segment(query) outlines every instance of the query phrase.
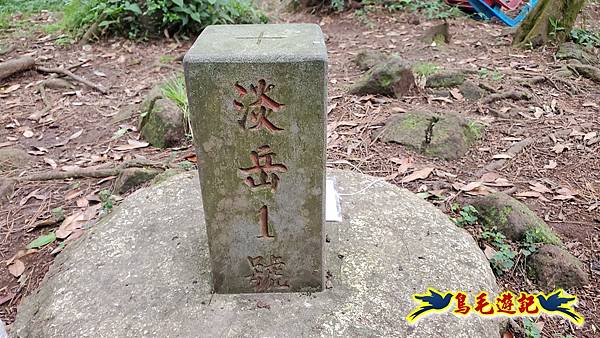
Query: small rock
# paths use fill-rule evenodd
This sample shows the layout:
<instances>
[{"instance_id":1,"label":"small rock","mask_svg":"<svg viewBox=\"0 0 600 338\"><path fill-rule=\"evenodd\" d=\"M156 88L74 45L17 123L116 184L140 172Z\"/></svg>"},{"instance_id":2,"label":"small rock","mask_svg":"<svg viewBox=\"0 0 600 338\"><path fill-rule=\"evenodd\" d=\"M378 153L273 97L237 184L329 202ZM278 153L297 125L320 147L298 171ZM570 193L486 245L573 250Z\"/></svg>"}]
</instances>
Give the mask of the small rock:
<instances>
[{"instance_id":1,"label":"small rock","mask_svg":"<svg viewBox=\"0 0 600 338\"><path fill-rule=\"evenodd\" d=\"M459 87L461 93L465 99L470 101L474 101L478 100L482 98L484 94L484 91L475 83L473 81L467 80Z\"/></svg>"},{"instance_id":2,"label":"small rock","mask_svg":"<svg viewBox=\"0 0 600 338\"><path fill-rule=\"evenodd\" d=\"M461 72L453 71L445 71L443 72L439 72L428 77L426 83L426 87L431 88L447 88L459 86L465 82L466 78L465 74Z\"/></svg>"},{"instance_id":3,"label":"small rock","mask_svg":"<svg viewBox=\"0 0 600 338\"><path fill-rule=\"evenodd\" d=\"M360 95L373 94L400 97L409 93L416 87L414 77L410 67L406 64L397 56L391 56L386 62L376 65L370 70L350 88L350 93Z\"/></svg>"},{"instance_id":4,"label":"small rock","mask_svg":"<svg viewBox=\"0 0 600 338\"><path fill-rule=\"evenodd\" d=\"M387 143L391 142L400 144L412 148L413 150L420 151L425 141L425 136L431 123L432 115L425 113L405 113L391 118L387 123L382 133L377 137L382 141Z\"/></svg>"},{"instance_id":5,"label":"small rock","mask_svg":"<svg viewBox=\"0 0 600 338\"><path fill-rule=\"evenodd\" d=\"M2 205L9 200L13 193L14 193L14 189L16 182L15 180L3 178L0 178L0 205Z\"/></svg>"},{"instance_id":6,"label":"small rock","mask_svg":"<svg viewBox=\"0 0 600 338\"><path fill-rule=\"evenodd\" d=\"M19 148L11 147L7 148L0 148L0 172L14 170L14 169L23 168L27 166L31 159L30 155L25 151Z\"/></svg>"},{"instance_id":7,"label":"small rock","mask_svg":"<svg viewBox=\"0 0 600 338\"><path fill-rule=\"evenodd\" d=\"M532 276L537 280L538 284L548 290L553 290L556 288L574 288L583 286L589 284L589 278L584 269L584 264L577 258L565 250L555 245L543 245L529 258L528 263L529 270Z\"/></svg>"},{"instance_id":8,"label":"small rock","mask_svg":"<svg viewBox=\"0 0 600 338\"><path fill-rule=\"evenodd\" d=\"M472 201L472 205L478 210L481 220L484 226L491 229L495 227L509 239L515 241L522 241L525 237L525 233L531 232L536 242L559 245L563 245L561 241L548 225L524 204L508 195L500 192L497 192L486 196L482 196Z\"/></svg>"},{"instance_id":9,"label":"small rock","mask_svg":"<svg viewBox=\"0 0 600 338\"><path fill-rule=\"evenodd\" d=\"M42 81L42 85L46 88L58 90L67 89L73 89L76 87L75 86L66 80L58 78L52 78Z\"/></svg>"},{"instance_id":10,"label":"small rock","mask_svg":"<svg viewBox=\"0 0 600 338\"><path fill-rule=\"evenodd\" d=\"M153 146L159 148L165 148L174 146L180 143L185 137L185 126L183 113L175 103L167 99L160 98L155 100L147 112L142 116L140 124L141 136Z\"/></svg>"},{"instance_id":11,"label":"small rock","mask_svg":"<svg viewBox=\"0 0 600 338\"><path fill-rule=\"evenodd\" d=\"M457 159L463 156L471 145L483 134L483 125L448 113L442 114L418 113L407 113L392 118L386 125L385 129L377 136L381 141L397 143L411 148L421 153L429 156L451 160Z\"/></svg>"},{"instance_id":12,"label":"small rock","mask_svg":"<svg viewBox=\"0 0 600 338\"><path fill-rule=\"evenodd\" d=\"M559 48L555 55L557 59L566 60L577 60L584 64L592 65L600 62L599 58L586 50L585 48L572 42L564 42Z\"/></svg>"},{"instance_id":13,"label":"small rock","mask_svg":"<svg viewBox=\"0 0 600 338\"><path fill-rule=\"evenodd\" d=\"M385 62L389 57L380 52L376 50L362 50L354 57L354 62L361 70L365 71L370 69L376 65Z\"/></svg>"},{"instance_id":14,"label":"small rock","mask_svg":"<svg viewBox=\"0 0 600 338\"><path fill-rule=\"evenodd\" d=\"M151 180L163 171L158 169L144 168L126 168L121 174L117 180L115 184L115 190L118 194L122 194L127 192Z\"/></svg>"},{"instance_id":15,"label":"small rock","mask_svg":"<svg viewBox=\"0 0 600 338\"><path fill-rule=\"evenodd\" d=\"M434 26L428 29L421 39L424 42L428 44L434 43L439 46L440 45L450 43L449 23L445 22Z\"/></svg>"}]
</instances>

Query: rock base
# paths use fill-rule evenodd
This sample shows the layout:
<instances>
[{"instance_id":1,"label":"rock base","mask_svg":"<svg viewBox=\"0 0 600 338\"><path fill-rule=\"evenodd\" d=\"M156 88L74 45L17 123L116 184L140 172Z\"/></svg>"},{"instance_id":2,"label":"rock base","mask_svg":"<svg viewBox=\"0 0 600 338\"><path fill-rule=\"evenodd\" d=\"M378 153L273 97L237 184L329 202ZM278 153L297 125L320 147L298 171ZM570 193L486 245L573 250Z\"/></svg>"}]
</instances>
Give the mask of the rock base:
<instances>
[{"instance_id":1,"label":"rock base","mask_svg":"<svg viewBox=\"0 0 600 338\"><path fill-rule=\"evenodd\" d=\"M409 192L372 177L347 172L335 171L328 174L335 176L342 196L343 222L325 224L326 291L313 294L252 294L232 295L212 294L211 276L198 177L189 173L170 178L162 184L136 192L77 242L67 247L57 258L40 289L21 303L12 334L16 337L291 337L333 336L460 337L495 337L500 333L497 321L472 316L462 319L449 314L433 315L410 327L404 318L416 305L411 296L432 287L442 290L465 290L473 297L479 291L498 292L495 279L485 257L472 238L433 206Z\"/></svg>"}]
</instances>

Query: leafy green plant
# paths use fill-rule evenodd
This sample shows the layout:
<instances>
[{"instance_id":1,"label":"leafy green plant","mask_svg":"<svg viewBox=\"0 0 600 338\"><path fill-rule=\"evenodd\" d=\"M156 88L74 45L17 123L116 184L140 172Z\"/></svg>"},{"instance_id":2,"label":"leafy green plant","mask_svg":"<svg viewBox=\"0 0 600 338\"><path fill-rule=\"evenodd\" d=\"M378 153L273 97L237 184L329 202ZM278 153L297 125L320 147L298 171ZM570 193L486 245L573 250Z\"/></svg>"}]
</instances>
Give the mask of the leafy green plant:
<instances>
[{"instance_id":1,"label":"leafy green plant","mask_svg":"<svg viewBox=\"0 0 600 338\"><path fill-rule=\"evenodd\" d=\"M577 28L572 30L570 34L571 40L577 44L582 45L589 48L594 47L600 47L600 31L594 33L584 29Z\"/></svg>"},{"instance_id":2,"label":"leafy green plant","mask_svg":"<svg viewBox=\"0 0 600 338\"><path fill-rule=\"evenodd\" d=\"M183 74L179 74L171 78L161 85L161 90L164 97L170 100L176 104L182 112L184 117L184 121L186 126L186 134L193 136L193 132L191 126L190 114L189 109L186 90L185 81Z\"/></svg>"},{"instance_id":3,"label":"leafy green plant","mask_svg":"<svg viewBox=\"0 0 600 338\"><path fill-rule=\"evenodd\" d=\"M268 21L266 16L256 8L251 0L150 0L146 1L130 0L72 0L66 8L64 18L67 29L77 36L81 36L91 27L96 28L98 35L124 35L130 38L144 38L150 36L159 36L167 32L171 34L196 34L209 25L218 24L249 23L259 23Z\"/></svg>"},{"instance_id":4,"label":"leafy green plant","mask_svg":"<svg viewBox=\"0 0 600 338\"><path fill-rule=\"evenodd\" d=\"M506 243L506 237L501 233L494 227L494 228L486 230L482 233L482 238L488 242L495 247L497 251L489 260L491 265L493 269L497 275L501 275L506 272L512 269L515 263L514 258L516 257L516 253L512 249L510 245Z\"/></svg>"},{"instance_id":5,"label":"leafy green plant","mask_svg":"<svg viewBox=\"0 0 600 338\"><path fill-rule=\"evenodd\" d=\"M432 63L424 62L423 63L419 63L413 66L412 68L413 72L419 75L427 77L432 75L436 73L440 70L440 66L437 65Z\"/></svg>"},{"instance_id":6,"label":"leafy green plant","mask_svg":"<svg viewBox=\"0 0 600 338\"><path fill-rule=\"evenodd\" d=\"M52 12L58 12L62 10L68 0L0 0L0 29L6 29L12 27L17 27L30 28L31 24L29 20L25 20L31 15L46 10ZM18 14L19 18L18 22L11 20L11 16L15 15Z\"/></svg>"},{"instance_id":7,"label":"leafy green plant","mask_svg":"<svg viewBox=\"0 0 600 338\"><path fill-rule=\"evenodd\" d=\"M539 233L539 230L533 229L525 232L523 241L521 244L521 252L526 257L536 252L539 246L544 243L544 241Z\"/></svg>"},{"instance_id":8,"label":"leafy green plant","mask_svg":"<svg viewBox=\"0 0 600 338\"><path fill-rule=\"evenodd\" d=\"M55 232L51 232L47 234L39 236L38 238L29 243L26 247L26 249L35 249L43 247L55 241L57 237L56 236Z\"/></svg>"},{"instance_id":9,"label":"leafy green plant","mask_svg":"<svg viewBox=\"0 0 600 338\"><path fill-rule=\"evenodd\" d=\"M107 213L111 211L114 206L114 202L111 191L107 189L105 189L99 192L99 194L100 202L102 206L102 209Z\"/></svg>"},{"instance_id":10,"label":"leafy green plant","mask_svg":"<svg viewBox=\"0 0 600 338\"><path fill-rule=\"evenodd\" d=\"M443 19L466 16L465 13L461 11L458 7L448 5L442 0L400 0L398 1L382 1L387 9L391 11L395 11L406 10L414 12L420 12L424 14L427 19Z\"/></svg>"},{"instance_id":11,"label":"leafy green plant","mask_svg":"<svg viewBox=\"0 0 600 338\"><path fill-rule=\"evenodd\" d=\"M550 26L550 30L549 35L553 37L556 37L557 34L565 31L565 27L563 25L561 21L551 17L549 19Z\"/></svg>"},{"instance_id":12,"label":"leafy green plant","mask_svg":"<svg viewBox=\"0 0 600 338\"><path fill-rule=\"evenodd\" d=\"M539 328L530 318L525 317L523 318L523 322L525 337L528 338L540 338L541 336L541 332Z\"/></svg>"},{"instance_id":13,"label":"leafy green plant","mask_svg":"<svg viewBox=\"0 0 600 338\"><path fill-rule=\"evenodd\" d=\"M504 78L504 74L495 69L491 70L487 68L481 68L479 71L479 77L482 79L489 79L493 81L499 81L503 79Z\"/></svg>"},{"instance_id":14,"label":"leafy green plant","mask_svg":"<svg viewBox=\"0 0 600 338\"><path fill-rule=\"evenodd\" d=\"M461 208L459 204L453 204L451 208L453 212L458 213L460 216L451 218L454 223L459 226L463 227L466 225L471 225L475 224L478 220L478 211L471 205L466 205Z\"/></svg>"}]
</instances>

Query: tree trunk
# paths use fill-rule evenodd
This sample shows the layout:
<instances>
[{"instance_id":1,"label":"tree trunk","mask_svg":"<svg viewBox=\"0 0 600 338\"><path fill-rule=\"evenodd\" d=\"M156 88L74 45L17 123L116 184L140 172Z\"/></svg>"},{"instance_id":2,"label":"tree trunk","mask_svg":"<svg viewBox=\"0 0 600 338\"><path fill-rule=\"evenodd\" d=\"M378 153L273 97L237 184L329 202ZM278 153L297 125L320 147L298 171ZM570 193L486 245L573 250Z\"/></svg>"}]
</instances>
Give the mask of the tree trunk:
<instances>
[{"instance_id":1,"label":"tree trunk","mask_svg":"<svg viewBox=\"0 0 600 338\"><path fill-rule=\"evenodd\" d=\"M513 39L512 45L518 47L537 47L547 43L549 41L562 42L566 40L569 35L577 17L586 0L540 0L536 7L532 10L518 28Z\"/></svg>"}]
</instances>

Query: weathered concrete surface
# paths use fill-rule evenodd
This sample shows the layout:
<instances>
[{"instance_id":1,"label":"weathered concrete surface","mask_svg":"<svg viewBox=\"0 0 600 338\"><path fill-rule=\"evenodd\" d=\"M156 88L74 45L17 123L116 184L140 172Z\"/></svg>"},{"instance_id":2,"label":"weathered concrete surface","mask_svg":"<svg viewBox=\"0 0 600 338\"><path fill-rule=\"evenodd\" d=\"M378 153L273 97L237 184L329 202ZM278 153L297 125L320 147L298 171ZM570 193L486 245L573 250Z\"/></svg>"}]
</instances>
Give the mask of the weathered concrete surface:
<instances>
[{"instance_id":1,"label":"weathered concrete surface","mask_svg":"<svg viewBox=\"0 0 600 338\"><path fill-rule=\"evenodd\" d=\"M191 119L198 159L216 293L315 291L323 290L322 252L324 211L325 123L326 101L326 51L322 32L317 24L291 24L287 25L231 25L211 26L205 29L184 58L184 63ZM248 282L248 276L252 276L254 284Z\"/></svg>"},{"instance_id":2,"label":"weathered concrete surface","mask_svg":"<svg viewBox=\"0 0 600 338\"><path fill-rule=\"evenodd\" d=\"M331 273L330 288L320 293L308 294L293 293L263 294L211 294L207 241L197 175L187 173L171 178L160 185L138 191L123 201L121 205L77 242L69 246L58 256L45 281L37 292L26 298L20 306L12 334L17 337L332 337L498 337L499 325L494 321L473 316L461 320L447 313L426 318L410 327L404 319L415 305L410 296L431 286L441 290L464 290L470 292L470 300L480 290L496 291L496 283L488 263L472 238L433 206L409 192L369 176L339 171L328 173L336 177L342 197L343 223L326 223L325 230L328 240L325 244L326 270Z\"/></svg>"}]
</instances>

